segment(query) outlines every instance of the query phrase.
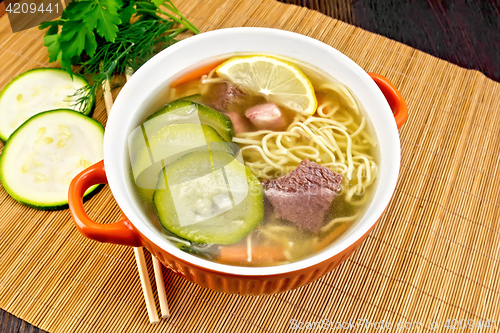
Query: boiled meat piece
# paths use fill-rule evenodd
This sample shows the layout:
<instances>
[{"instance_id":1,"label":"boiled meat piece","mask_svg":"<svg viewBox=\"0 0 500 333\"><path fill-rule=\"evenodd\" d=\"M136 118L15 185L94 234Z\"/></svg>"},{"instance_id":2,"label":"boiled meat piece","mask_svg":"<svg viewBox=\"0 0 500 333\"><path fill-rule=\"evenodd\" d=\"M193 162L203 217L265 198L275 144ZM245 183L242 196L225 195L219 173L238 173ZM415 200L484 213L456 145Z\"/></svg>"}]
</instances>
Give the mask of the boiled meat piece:
<instances>
[{"instance_id":1,"label":"boiled meat piece","mask_svg":"<svg viewBox=\"0 0 500 333\"><path fill-rule=\"evenodd\" d=\"M225 82L217 86L212 93L213 93L213 100L211 101L213 105L217 110L225 112L229 112L229 106L234 103L240 98L246 94L242 91L235 85L229 82Z\"/></svg>"},{"instance_id":2,"label":"boiled meat piece","mask_svg":"<svg viewBox=\"0 0 500 333\"><path fill-rule=\"evenodd\" d=\"M276 104L272 103L267 103L256 105L246 110L245 115L258 129L265 130L278 130L284 128L286 125L286 120L282 113L280 109Z\"/></svg>"},{"instance_id":3,"label":"boiled meat piece","mask_svg":"<svg viewBox=\"0 0 500 333\"><path fill-rule=\"evenodd\" d=\"M324 217L338 191L341 189L342 175L338 174L323 166L305 159L299 165L299 166L287 175L274 180L264 182L263 185L266 197L272 205L276 215L293 223L303 230L314 232L318 232L323 223Z\"/></svg>"}]
</instances>

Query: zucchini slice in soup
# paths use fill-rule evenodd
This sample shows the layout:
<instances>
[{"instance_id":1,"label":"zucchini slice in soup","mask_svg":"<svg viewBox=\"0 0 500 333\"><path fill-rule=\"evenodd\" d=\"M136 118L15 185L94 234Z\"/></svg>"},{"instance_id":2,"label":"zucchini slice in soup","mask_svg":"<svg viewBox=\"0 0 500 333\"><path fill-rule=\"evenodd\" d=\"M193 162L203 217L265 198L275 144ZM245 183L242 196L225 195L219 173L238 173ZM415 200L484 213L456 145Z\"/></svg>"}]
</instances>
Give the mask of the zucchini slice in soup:
<instances>
[{"instance_id":1,"label":"zucchini slice in soup","mask_svg":"<svg viewBox=\"0 0 500 333\"><path fill-rule=\"evenodd\" d=\"M264 214L262 185L248 168L231 155L222 151L203 152L199 151L187 154L166 166L160 173L156 190L154 193L153 200L160 222L166 229L180 237L198 243L221 244L232 244L241 240L255 228L262 221Z\"/></svg>"},{"instance_id":2,"label":"zucchini slice in soup","mask_svg":"<svg viewBox=\"0 0 500 333\"><path fill-rule=\"evenodd\" d=\"M225 141L230 142L235 134L233 125L229 117L209 107L202 104L196 103L190 100L184 98L182 99L176 100L168 104L147 118L145 123L148 123L158 127L158 129L162 127L166 124L164 119L171 119L163 117L158 117L164 115L169 115L175 113L172 111L177 111L181 110L188 115L197 111L199 120L195 119L203 124L213 127L221 136ZM154 118L157 118L158 124L155 124ZM154 131L150 132L154 134ZM192 97L197 95L193 95Z\"/></svg>"},{"instance_id":3,"label":"zucchini slice in soup","mask_svg":"<svg viewBox=\"0 0 500 333\"><path fill-rule=\"evenodd\" d=\"M74 105L79 96L73 96L77 90L88 85L87 81L82 77L74 74L72 78L66 71L56 68L42 68L30 70L14 78L0 93L0 139L6 141L14 131L28 119L36 114L44 111L62 108L72 109L86 115L90 114L94 103L94 95L84 109L80 106Z\"/></svg>"},{"instance_id":4,"label":"zucchini slice in soup","mask_svg":"<svg viewBox=\"0 0 500 333\"><path fill-rule=\"evenodd\" d=\"M15 200L32 207L44 210L66 209L68 202L68 188L73 177L86 168L103 159L103 146L104 128L100 123L78 112L67 109L60 109L40 113L30 118L13 133L7 142L0 157L0 179L5 189ZM85 197L89 196L97 190L98 184L86 190Z\"/></svg>"},{"instance_id":5,"label":"zucchini slice in soup","mask_svg":"<svg viewBox=\"0 0 500 333\"><path fill-rule=\"evenodd\" d=\"M200 94L193 94L195 95L191 95L180 98L180 100L185 100L200 104L203 104L202 99L202 95Z\"/></svg>"},{"instance_id":6,"label":"zucchini slice in soup","mask_svg":"<svg viewBox=\"0 0 500 333\"><path fill-rule=\"evenodd\" d=\"M200 150L204 151L213 150L221 150L229 153L233 153L233 145L225 141L212 127L203 124L185 123L167 125L156 131L154 135L144 138L143 136L144 132L154 132L147 129L143 131L146 125L135 130L132 134L132 140L130 140L130 153L133 177L138 188L155 190L158 180L158 175L161 169L167 164L192 151Z\"/></svg>"}]
</instances>

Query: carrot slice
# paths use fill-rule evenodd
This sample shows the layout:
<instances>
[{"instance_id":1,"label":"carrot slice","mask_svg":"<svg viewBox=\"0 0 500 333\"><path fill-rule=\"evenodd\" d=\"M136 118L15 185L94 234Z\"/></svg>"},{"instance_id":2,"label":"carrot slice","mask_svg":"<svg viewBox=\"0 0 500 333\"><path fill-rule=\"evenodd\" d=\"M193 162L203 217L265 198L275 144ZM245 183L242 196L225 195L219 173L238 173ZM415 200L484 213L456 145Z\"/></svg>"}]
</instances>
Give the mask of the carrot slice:
<instances>
[{"instance_id":1,"label":"carrot slice","mask_svg":"<svg viewBox=\"0 0 500 333\"><path fill-rule=\"evenodd\" d=\"M221 60L203 67L195 70L180 78L174 81L171 85L172 88L178 86L182 84L201 77L202 76L209 73L218 66L225 61Z\"/></svg>"},{"instance_id":2,"label":"carrot slice","mask_svg":"<svg viewBox=\"0 0 500 333\"><path fill-rule=\"evenodd\" d=\"M317 243L315 247L315 251L319 251L326 247L327 246L333 241L344 233L352 224L347 222L344 222L330 232L327 236Z\"/></svg>"},{"instance_id":3,"label":"carrot slice","mask_svg":"<svg viewBox=\"0 0 500 333\"><path fill-rule=\"evenodd\" d=\"M260 247L252 247L251 254L251 263L256 264L261 264L281 262L286 260L282 247L272 246ZM219 250L218 262L226 264L240 264L248 261L247 248L246 246L221 246Z\"/></svg>"}]
</instances>

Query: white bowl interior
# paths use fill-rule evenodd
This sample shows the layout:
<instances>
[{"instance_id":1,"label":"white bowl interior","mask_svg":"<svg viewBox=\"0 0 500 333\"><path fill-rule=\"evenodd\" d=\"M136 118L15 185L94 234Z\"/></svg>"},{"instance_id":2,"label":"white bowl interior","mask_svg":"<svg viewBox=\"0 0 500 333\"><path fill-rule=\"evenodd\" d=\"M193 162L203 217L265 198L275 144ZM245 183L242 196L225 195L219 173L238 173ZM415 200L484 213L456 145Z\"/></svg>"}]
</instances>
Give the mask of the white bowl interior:
<instances>
[{"instance_id":1,"label":"white bowl interior","mask_svg":"<svg viewBox=\"0 0 500 333\"><path fill-rule=\"evenodd\" d=\"M369 230L382 214L388 204L396 185L400 164L400 145L398 132L391 109L383 95L371 78L360 67L347 57L330 46L309 37L285 31L265 28L231 28L217 30L191 37L172 46L158 54L141 67L124 86L114 104L107 123L104 141L104 160L108 181L112 192L117 202L125 214L139 231L158 246L175 256L198 265L222 272L243 275L267 275L283 273L301 269L324 261L347 248ZM243 267L224 265L202 259L181 251L161 236L161 232L149 220L137 204L131 190L133 186L130 171L127 142L129 133L143 121L147 115L163 106L160 95L179 74L198 68L223 55L235 52L267 53L291 57L318 68L347 85L354 93L370 119L380 147L379 180L372 201L361 220L340 241L323 251L307 259L285 265L269 267Z\"/></svg>"}]
</instances>

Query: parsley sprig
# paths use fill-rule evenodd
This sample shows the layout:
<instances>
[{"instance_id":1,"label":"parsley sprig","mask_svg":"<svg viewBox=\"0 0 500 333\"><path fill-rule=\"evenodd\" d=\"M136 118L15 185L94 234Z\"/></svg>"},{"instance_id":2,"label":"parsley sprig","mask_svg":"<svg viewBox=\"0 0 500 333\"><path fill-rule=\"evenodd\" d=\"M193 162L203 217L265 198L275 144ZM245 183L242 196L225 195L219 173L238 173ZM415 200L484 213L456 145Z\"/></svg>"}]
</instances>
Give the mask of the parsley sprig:
<instances>
[{"instance_id":1,"label":"parsley sprig","mask_svg":"<svg viewBox=\"0 0 500 333\"><path fill-rule=\"evenodd\" d=\"M50 62L59 61L62 68L72 75L73 73L71 65L81 65L82 73L92 75L92 84L82 91L78 91L75 95L79 96L77 103L83 106L91 100L89 97L97 92L106 80L110 80L114 76L124 74L130 70L135 71L158 51L176 42L175 37L182 32L189 30L195 34L199 33L198 29L183 16L171 0L73 0L64 10L60 19L42 23L38 28L47 30L44 37L44 44L48 49Z\"/></svg>"}]
</instances>

